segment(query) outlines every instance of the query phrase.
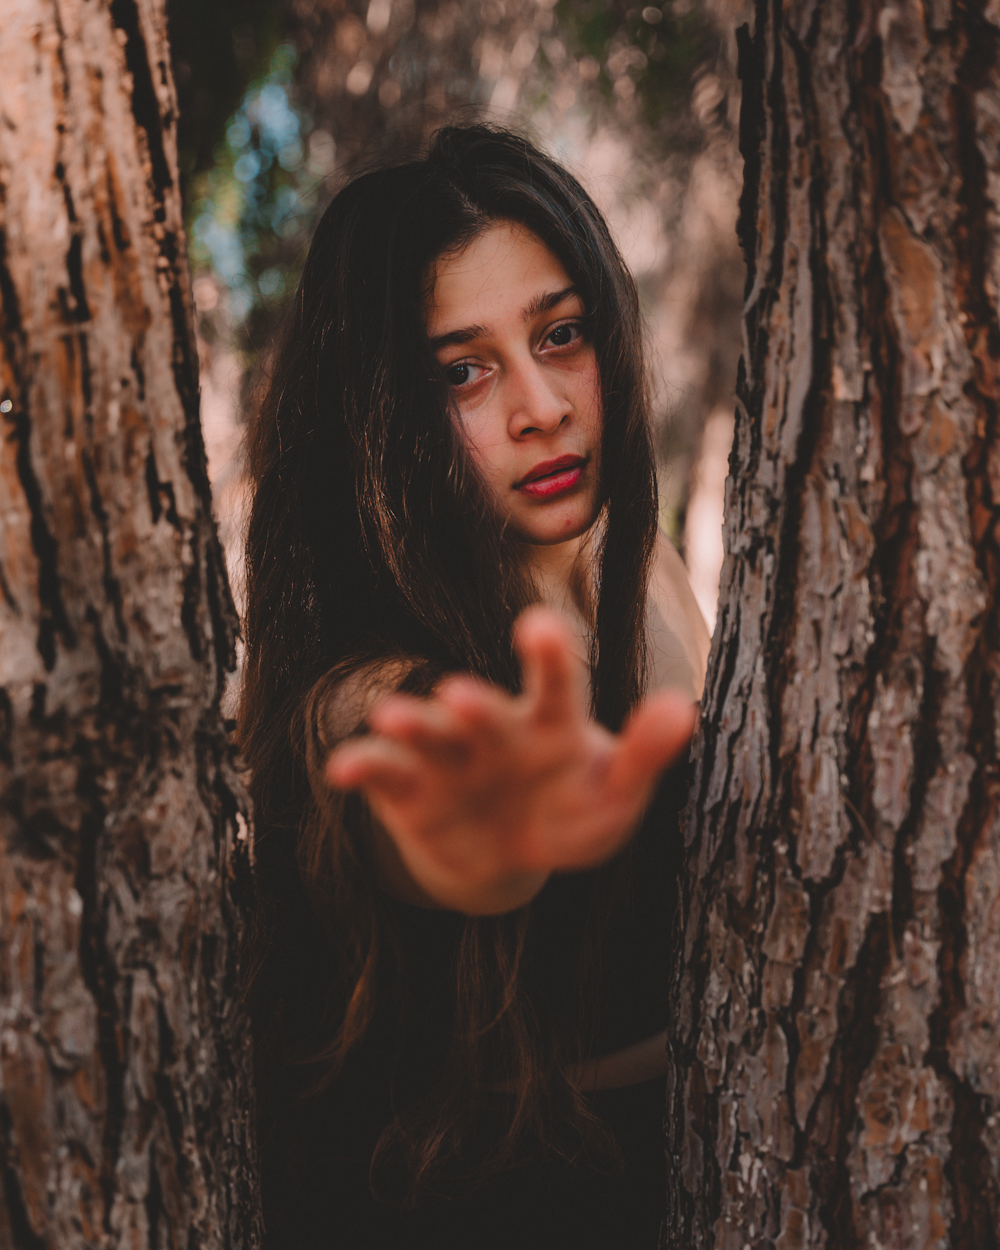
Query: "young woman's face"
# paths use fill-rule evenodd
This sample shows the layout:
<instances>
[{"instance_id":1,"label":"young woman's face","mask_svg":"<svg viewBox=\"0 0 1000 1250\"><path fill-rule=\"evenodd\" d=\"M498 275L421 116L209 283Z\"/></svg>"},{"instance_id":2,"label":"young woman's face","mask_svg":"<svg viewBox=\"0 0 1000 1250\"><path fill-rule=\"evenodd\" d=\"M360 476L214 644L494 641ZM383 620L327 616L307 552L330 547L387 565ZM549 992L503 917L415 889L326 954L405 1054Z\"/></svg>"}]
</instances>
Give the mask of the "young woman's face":
<instances>
[{"instance_id":1,"label":"young woman's face","mask_svg":"<svg viewBox=\"0 0 1000 1250\"><path fill-rule=\"evenodd\" d=\"M595 352L583 329L584 304L559 261L533 233L514 223L502 222L487 229L459 252L442 256L435 263L423 316L433 349L451 385L461 430L498 509L525 542L550 545L580 536L592 525L598 509L600 456L603 415L599 372Z\"/></svg>"}]
</instances>

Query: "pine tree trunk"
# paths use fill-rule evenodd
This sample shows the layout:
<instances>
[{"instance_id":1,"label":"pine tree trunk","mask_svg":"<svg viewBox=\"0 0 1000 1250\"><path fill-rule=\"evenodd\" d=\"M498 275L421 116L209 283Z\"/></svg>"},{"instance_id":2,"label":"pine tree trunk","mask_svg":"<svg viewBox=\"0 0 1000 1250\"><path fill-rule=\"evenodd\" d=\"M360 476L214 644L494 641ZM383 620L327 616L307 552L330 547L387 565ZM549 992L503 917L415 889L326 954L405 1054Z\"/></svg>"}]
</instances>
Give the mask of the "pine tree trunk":
<instances>
[{"instance_id":1,"label":"pine tree trunk","mask_svg":"<svg viewBox=\"0 0 1000 1250\"><path fill-rule=\"evenodd\" d=\"M238 919L232 900L240 866L241 794L218 709L223 674L231 664L235 621L212 516L198 417L198 389L174 143L175 104L161 0L4 0L0 32L0 491L0 1187L0 1247L27 1250L85 1247L243 1247L258 1243L247 1036L234 1007Z\"/></svg>"},{"instance_id":2,"label":"pine tree trunk","mask_svg":"<svg viewBox=\"0 0 1000 1250\"><path fill-rule=\"evenodd\" d=\"M1000 340L1000 4L995 0L759 1L753 31L741 30L742 144L747 169L740 228L749 268L737 424L726 510L723 587L686 836L686 881L673 1033L671 1212L663 1241L667 1247L996 1248L1000 1223L1000 585L1000 431L997 413Z\"/></svg>"}]
</instances>

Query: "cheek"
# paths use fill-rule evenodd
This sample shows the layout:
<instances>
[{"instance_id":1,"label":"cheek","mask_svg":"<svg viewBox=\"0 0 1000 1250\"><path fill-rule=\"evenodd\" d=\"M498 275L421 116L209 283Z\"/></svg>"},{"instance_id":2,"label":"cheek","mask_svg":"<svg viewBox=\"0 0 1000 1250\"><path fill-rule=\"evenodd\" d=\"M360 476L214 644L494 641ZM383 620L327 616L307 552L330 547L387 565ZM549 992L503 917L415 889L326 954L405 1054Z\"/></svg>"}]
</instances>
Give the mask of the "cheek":
<instances>
[{"instance_id":1,"label":"cheek","mask_svg":"<svg viewBox=\"0 0 1000 1250\"><path fill-rule=\"evenodd\" d=\"M460 414L456 419L458 434L479 471L488 482L492 482L503 476L504 468L503 455L506 450L504 444L488 421L475 414Z\"/></svg>"},{"instance_id":2,"label":"cheek","mask_svg":"<svg viewBox=\"0 0 1000 1250\"><path fill-rule=\"evenodd\" d=\"M577 410L585 424L592 430L601 431L604 424L602 390L599 369L596 359L591 357L588 367L578 375L578 387L576 403Z\"/></svg>"}]
</instances>

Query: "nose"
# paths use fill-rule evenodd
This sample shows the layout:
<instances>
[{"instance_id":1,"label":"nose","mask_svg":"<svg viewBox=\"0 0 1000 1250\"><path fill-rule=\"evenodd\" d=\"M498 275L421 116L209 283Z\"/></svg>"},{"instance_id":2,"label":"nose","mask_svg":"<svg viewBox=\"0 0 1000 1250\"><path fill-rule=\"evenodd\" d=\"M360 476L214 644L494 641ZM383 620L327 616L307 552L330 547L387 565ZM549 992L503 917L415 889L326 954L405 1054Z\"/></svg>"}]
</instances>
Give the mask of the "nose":
<instances>
[{"instance_id":1,"label":"nose","mask_svg":"<svg viewBox=\"0 0 1000 1250\"><path fill-rule=\"evenodd\" d=\"M508 373L508 427L511 437L519 439L534 433L552 433L570 416L571 405L557 384L556 378L532 357L519 363Z\"/></svg>"}]
</instances>

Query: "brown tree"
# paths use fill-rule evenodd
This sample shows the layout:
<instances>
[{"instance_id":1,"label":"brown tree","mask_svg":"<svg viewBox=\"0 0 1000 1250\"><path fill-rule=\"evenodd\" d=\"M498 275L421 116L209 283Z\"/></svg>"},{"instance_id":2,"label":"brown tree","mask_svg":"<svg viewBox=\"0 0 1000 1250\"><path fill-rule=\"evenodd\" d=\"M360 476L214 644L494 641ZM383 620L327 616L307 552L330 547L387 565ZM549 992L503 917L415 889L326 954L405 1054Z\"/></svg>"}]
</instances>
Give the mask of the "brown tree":
<instances>
[{"instance_id":1,"label":"brown tree","mask_svg":"<svg viewBox=\"0 0 1000 1250\"><path fill-rule=\"evenodd\" d=\"M161 2L150 0L6 0L0 25L0 429L0 629L0 1248L249 1246L257 1242L247 1044L235 1007L237 921L232 899L243 803L218 708L224 672L231 666L235 622L212 517L198 417L198 384L176 171L174 98Z\"/></svg>"},{"instance_id":2,"label":"brown tree","mask_svg":"<svg viewBox=\"0 0 1000 1250\"><path fill-rule=\"evenodd\" d=\"M996 1246L1000 1203L1000 664L997 645L1000 319L1000 12L996 0L840 4L763 0L741 41L747 183L740 227L750 272L721 609L689 816L673 1048L670 1246ZM3 528L0 532L0 1184L0 1247L251 1245L257 1237L247 1051L233 1003L237 922L231 900L241 802L217 708L234 626L205 481L173 147L173 101L161 8L132 0L8 0L0 30L0 403Z\"/></svg>"},{"instance_id":3,"label":"brown tree","mask_svg":"<svg viewBox=\"0 0 1000 1250\"><path fill-rule=\"evenodd\" d=\"M740 231L749 269L736 435L727 503L723 588L686 833L683 959L677 974L670 1106L672 1206L663 1243L678 1250L699 1247L996 1247L1000 1219L1000 729L998 364L1000 352L1000 8L995 0L878 0L857 4L759 0L752 29L741 30L742 146L747 168Z\"/></svg>"}]
</instances>

